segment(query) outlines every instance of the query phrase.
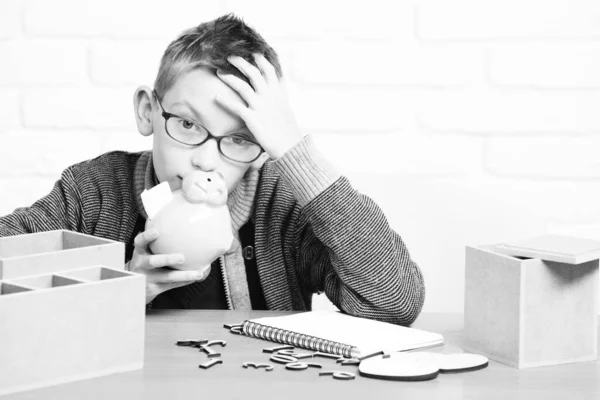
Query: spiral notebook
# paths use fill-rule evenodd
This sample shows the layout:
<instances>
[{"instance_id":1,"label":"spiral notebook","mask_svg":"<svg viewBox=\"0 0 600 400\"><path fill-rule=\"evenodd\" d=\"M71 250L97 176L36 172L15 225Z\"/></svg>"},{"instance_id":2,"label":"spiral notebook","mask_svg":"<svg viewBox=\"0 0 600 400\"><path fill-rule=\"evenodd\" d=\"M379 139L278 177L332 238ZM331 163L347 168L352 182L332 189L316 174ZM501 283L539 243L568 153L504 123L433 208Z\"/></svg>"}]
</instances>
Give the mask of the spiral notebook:
<instances>
[{"instance_id":1,"label":"spiral notebook","mask_svg":"<svg viewBox=\"0 0 600 400\"><path fill-rule=\"evenodd\" d=\"M244 334L249 336L267 340L274 342L332 354L336 354L349 358L366 358L376 354L410 350L414 349L434 346L443 344L443 336L436 333L353 316L335 311L311 311L282 316L258 318L244 321L242 327Z\"/></svg>"}]
</instances>

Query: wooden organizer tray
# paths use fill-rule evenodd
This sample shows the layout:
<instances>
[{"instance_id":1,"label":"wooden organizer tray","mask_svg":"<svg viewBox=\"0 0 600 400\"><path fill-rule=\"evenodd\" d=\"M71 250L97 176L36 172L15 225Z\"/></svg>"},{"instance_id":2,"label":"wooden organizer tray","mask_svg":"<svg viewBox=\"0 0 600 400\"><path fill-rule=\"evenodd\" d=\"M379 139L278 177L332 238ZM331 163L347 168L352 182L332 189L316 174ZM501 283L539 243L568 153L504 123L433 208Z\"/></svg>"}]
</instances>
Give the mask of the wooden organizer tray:
<instances>
[{"instance_id":1,"label":"wooden organizer tray","mask_svg":"<svg viewBox=\"0 0 600 400\"><path fill-rule=\"evenodd\" d=\"M69 231L51 231L39 233L0 238L0 395L137 369L143 367L145 331L145 276L124 271L124 244Z\"/></svg>"},{"instance_id":2,"label":"wooden organizer tray","mask_svg":"<svg viewBox=\"0 0 600 400\"><path fill-rule=\"evenodd\" d=\"M51 273L84 266L101 265L123 269L124 263L125 245L120 242L65 230L57 230L44 232L5 237L0 238L0 279L8 279L37 274Z\"/></svg>"}]
</instances>

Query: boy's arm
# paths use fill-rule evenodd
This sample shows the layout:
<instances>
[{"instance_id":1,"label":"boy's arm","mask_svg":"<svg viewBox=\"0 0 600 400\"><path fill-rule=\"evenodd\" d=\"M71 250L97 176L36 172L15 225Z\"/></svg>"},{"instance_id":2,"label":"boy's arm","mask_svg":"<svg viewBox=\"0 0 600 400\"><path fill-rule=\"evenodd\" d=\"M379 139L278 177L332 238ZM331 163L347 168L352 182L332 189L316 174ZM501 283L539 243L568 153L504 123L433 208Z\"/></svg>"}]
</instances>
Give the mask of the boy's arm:
<instances>
[{"instance_id":1,"label":"boy's arm","mask_svg":"<svg viewBox=\"0 0 600 400\"><path fill-rule=\"evenodd\" d=\"M346 178L339 175L316 150L309 136L274 163L284 180L288 182L297 200L302 207L302 215L308 219L309 225L301 234L298 260L302 278L309 282L313 291L324 290L330 300L338 307L347 313L404 325L410 325L421 311L425 296L425 287L420 269L412 260L400 236L390 228L382 211L371 199L354 190Z\"/></svg>"},{"instance_id":2,"label":"boy's arm","mask_svg":"<svg viewBox=\"0 0 600 400\"><path fill-rule=\"evenodd\" d=\"M62 174L61 179L57 181L49 194L37 201L29 207L18 208L10 214L0 217L0 236L7 236L53 230L62 229L79 231L82 224L82 211L80 198L71 169L67 169Z\"/></svg>"}]
</instances>

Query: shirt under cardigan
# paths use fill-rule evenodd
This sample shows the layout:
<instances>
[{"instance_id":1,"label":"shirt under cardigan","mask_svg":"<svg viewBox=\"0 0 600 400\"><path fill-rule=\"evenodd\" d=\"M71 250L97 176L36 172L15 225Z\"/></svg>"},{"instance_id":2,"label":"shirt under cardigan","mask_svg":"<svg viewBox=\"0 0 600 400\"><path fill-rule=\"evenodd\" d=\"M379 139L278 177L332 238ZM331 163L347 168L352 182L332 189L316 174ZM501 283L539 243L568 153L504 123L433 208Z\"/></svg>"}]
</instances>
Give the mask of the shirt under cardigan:
<instances>
[{"instance_id":1,"label":"shirt under cardigan","mask_svg":"<svg viewBox=\"0 0 600 400\"><path fill-rule=\"evenodd\" d=\"M303 144L279 160L266 162L261 171L251 219L254 226L254 248L256 271L267 310L311 310L312 294L324 292L334 305L349 314L404 325L410 325L421 311L425 297L425 287L420 269L411 259L408 251L400 236L391 229L381 209L368 197L357 192L345 177L340 176L320 188L321 168L312 151ZM136 233L135 227L140 215L136 202L134 174L137 162L145 154L115 151L72 166L65 170L49 194L29 207L20 208L0 219L0 236L4 236L60 229L66 229L132 244Z\"/></svg>"}]
</instances>

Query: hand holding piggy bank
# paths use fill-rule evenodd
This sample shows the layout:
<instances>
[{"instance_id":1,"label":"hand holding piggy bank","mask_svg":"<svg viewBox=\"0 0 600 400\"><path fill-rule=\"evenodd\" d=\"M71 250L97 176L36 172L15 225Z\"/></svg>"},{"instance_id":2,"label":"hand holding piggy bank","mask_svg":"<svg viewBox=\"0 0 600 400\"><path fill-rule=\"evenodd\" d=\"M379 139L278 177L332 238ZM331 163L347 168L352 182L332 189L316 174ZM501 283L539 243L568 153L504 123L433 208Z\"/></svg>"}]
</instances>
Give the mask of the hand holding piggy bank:
<instances>
[{"instance_id":1,"label":"hand holding piggy bank","mask_svg":"<svg viewBox=\"0 0 600 400\"><path fill-rule=\"evenodd\" d=\"M160 236L150 244L150 250L155 254L164 254L179 253L184 255L185 263L174 267L183 270L202 270L209 267L212 262L227 251L232 244L233 239L230 214L227 205L227 188L221 174L213 172L194 171L183 178L182 189L173 192L171 200L147 220L146 228L156 228Z\"/></svg>"}]
</instances>

